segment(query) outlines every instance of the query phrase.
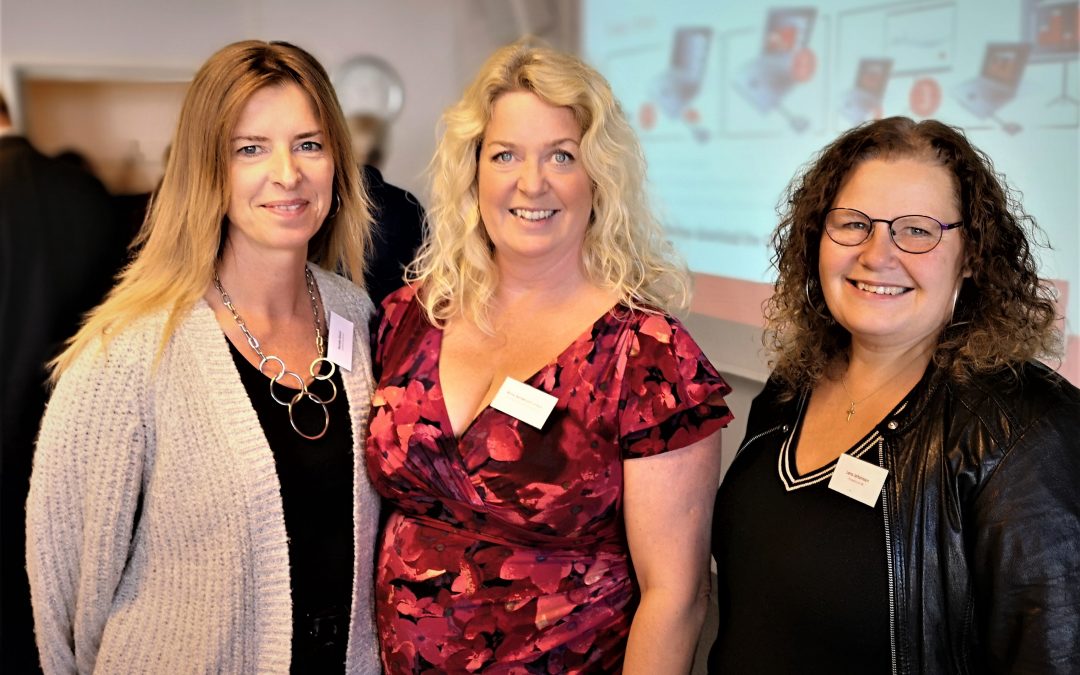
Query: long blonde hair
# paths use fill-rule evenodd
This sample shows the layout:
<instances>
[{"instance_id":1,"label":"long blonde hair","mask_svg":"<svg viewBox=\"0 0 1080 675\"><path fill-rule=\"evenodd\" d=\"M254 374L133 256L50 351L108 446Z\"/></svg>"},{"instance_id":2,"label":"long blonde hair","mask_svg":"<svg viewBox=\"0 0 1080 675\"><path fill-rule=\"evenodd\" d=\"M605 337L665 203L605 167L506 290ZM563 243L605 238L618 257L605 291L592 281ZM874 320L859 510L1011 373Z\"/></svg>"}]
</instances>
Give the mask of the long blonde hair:
<instances>
[{"instance_id":1,"label":"long blonde hair","mask_svg":"<svg viewBox=\"0 0 1080 675\"><path fill-rule=\"evenodd\" d=\"M370 205L352 156L349 131L327 73L313 56L290 43L253 41L235 42L218 51L200 68L186 93L161 185L155 195L142 228L131 247L136 254L102 304L89 313L79 331L50 365L54 382L86 347L100 338L106 346L110 338L137 318L162 310L170 312L159 345L158 357L183 317L205 293L224 244L229 199L228 140L251 94L265 87L295 84L307 93L314 106L334 162L334 194L340 208L330 215L309 243L308 260L323 267L347 273L355 283L362 285L364 260L370 237Z\"/></svg>"},{"instance_id":2,"label":"long blonde hair","mask_svg":"<svg viewBox=\"0 0 1080 675\"><path fill-rule=\"evenodd\" d=\"M645 161L639 143L604 77L574 56L536 45L527 39L499 49L485 63L460 100L442 114L443 131L431 164L431 204L427 213L428 232L417 258L407 271L408 282L419 287L418 296L430 321L439 326L453 316L464 316L480 327L490 331L488 313L498 282L492 244L481 221L478 199L477 154L496 99L510 91L529 91L551 105L569 107L582 130L581 159L593 185L592 217L585 236L581 262L588 280L615 291L624 305L649 311L681 311L689 304L690 285L685 266L668 241L649 206L645 186Z\"/></svg>"}]
</instances>

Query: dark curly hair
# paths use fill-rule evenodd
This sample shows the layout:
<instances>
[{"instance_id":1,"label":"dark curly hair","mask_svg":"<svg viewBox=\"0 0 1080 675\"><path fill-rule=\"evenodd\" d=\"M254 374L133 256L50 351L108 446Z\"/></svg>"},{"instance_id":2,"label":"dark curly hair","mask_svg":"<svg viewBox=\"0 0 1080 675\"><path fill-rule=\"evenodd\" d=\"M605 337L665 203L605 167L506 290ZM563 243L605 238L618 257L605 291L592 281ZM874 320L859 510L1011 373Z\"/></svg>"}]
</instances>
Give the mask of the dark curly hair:
<instances>
[{"instance_id":1,"label":"dark curly hair","mask_svg":"<svg viewBox=\"0 0 1080 675\"><path fill-rule=\"evenodd\" d=\"M774 252L772 262L778 273L773 295L765 304L766 327L763 342L771 354L770 365L790 394L815 384L827 371L846 363L850 334L829 315L818 277L819 248L825 217L844 181L856 166L869 159L912 158L935 162L954 175L961 212L966 259L972 275L962 282L951 324L942 332L933 358L936 364L961 381L978 372L1012 369L1029 359L1055 357L1060 353L1061 335L1058 329L1052 288L1039 278L1031 249L1040 231L986 154L974 147L959 129L931 119L917 122L905 117L892 117L851 128L826 147L790 182L780 208L780 222L772 237Z\"/></svg>"}]
</instances>

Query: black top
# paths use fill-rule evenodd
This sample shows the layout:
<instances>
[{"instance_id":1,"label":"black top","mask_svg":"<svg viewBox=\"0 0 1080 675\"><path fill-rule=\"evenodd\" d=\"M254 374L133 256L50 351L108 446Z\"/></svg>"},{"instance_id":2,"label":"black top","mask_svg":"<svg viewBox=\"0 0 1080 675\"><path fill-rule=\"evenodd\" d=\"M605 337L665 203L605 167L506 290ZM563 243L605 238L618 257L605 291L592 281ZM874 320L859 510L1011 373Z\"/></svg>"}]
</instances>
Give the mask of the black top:
<instances>
[{"instance_id":1,"label":"black top","mask_svg":"<svg viewBox=\"0 0 1080 675\"><path fill-rule=\"evenodd\" d=\"M304 439L292 429L287 408L271 398L269 379L243 357L230 341L230 349L243 383L273 453L280 484L288 543L293 612L293 672L328 672L325 665L314 667L316 659L321 665L328 657L337 673L343 671L352 594L353 564L353 444L349 408L340 371L336 368L331 380L337 388L337 398L328 404L329 427L323 437L317 440ZM324 416L321 405L306 400L294 406L294 417L299 428L310 436L323 427ZM327 382L315 381L308 389L325 400L331 396L332 391ZM287 401L297 390L275 385L277 397ZM310 644L312 636L318 639L318 645Z\"/></svg>"},{"instance_id":2,"label":"black top","mask_svg":"<svg viewBox=\"0 0 1080 675\"><path fill-rule=\"evenodd\" d=\"M717 562L720 629L710 657L710 673L876 673L890 670L888 577L882 500L870 507L827 487L836 462L802 476L796 471L794 454L806 406L803 402L793 429L784 426L747 443L731 466L719 490L715 506L713 550ZM881 452L881 435L875 430L846 452L877 466Z\"/></svg>"},{"instance_id":3,"label":"black top","mask_svg":"<svg viewBox=\"0 0 1080 675\"><path fill-rule=\"evenodd\" d=\"M369 165L363 167L365 187L373 206L372 249L365 268L365 287L374 304L378 306L385 296L404 285L403 276L404 267L412 261L422 241L425 212L416 197L407 191L386 182L377 168Z\"/></svg>"}]
</instances>

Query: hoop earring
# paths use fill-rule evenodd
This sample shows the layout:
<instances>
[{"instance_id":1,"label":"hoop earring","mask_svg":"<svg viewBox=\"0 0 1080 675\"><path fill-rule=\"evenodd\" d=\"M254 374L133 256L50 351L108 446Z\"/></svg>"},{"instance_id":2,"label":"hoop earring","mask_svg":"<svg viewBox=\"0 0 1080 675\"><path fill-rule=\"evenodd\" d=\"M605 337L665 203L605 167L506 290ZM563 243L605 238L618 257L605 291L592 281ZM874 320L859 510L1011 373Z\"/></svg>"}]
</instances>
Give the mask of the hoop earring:
<instances>
[{"instance_id":1,"label":"hoop earring","mask_svg":"<svg viewBox=\"0 0 1080 675\"><path fill-rule=\"evenodd\" d=\"M809 285L810 277L808 276L805 283L805 294L808 307L822 319L829 323L833 322L835 320L830 316L825 314L815 306L810 297Z\"/></svg>"},{"instance_id":2,"label":"hoop earring","mask_svg":"<svg viewBox=\"0 0 1080 675\"><path fill-rule=\"evenodd\" d=\"M338 214L340 210L341 206L341 200L338 194L335 189L332 196L332 202L334 207L330 213L326 216L326 220L331 220L335 218Z\"/></svg>"},{"instance_id":3,"label":"hoop earring","mask_svg":"<svg viewBox=\"0 0 1080 675\"><path fill-rule=\"evenodd\" d=\"M963 283L961 280L961 284L955 289L952 305L952 309L950 313L950 322L941 330L946 331L955 327L970 323L970 320L955 321L955 315L959 296Z\"/></svg>"}]
</instances>

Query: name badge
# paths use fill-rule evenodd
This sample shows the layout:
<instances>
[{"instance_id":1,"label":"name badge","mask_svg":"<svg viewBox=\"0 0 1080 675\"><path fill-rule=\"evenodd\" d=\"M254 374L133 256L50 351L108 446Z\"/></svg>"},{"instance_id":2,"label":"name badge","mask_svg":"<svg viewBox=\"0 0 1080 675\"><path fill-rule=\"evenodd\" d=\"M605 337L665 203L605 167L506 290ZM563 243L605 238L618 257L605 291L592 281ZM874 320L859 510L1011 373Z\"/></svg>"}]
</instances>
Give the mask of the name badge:
<instances>
[{"instance_id":1,"label":"name badge","mask_svg":"<svg viewBox=\"0 0 1080 675\"><path fill-rule=\"evenodd\" d=\"M353 338L354 330L353 323L339 315L331 310L329 320L327 353L326 358L347 371L351 371L353 348Z\"/></svg>"},{"instance_id":2,"label":"name badge","mask_svg":"<svg viewBox=\"0 0 1080 675\"><path fill-rule=\"evenodd\" d=\"M831 489L872 507L876 504L888 473L887 469L854 457L845 453L840 456L828 486Z\"/></svg>"},{"instance_id":3,"label":"name badge","mask_svg":"<svg viewBox=\"0 0 1080 675\"><path fill-rule=\"evenodd\" d=\"M558 398L512 378L507 377L496 394L490 405L496 409L536 428L541 429L557 402Z\"/></svg>"}]
</instances>

